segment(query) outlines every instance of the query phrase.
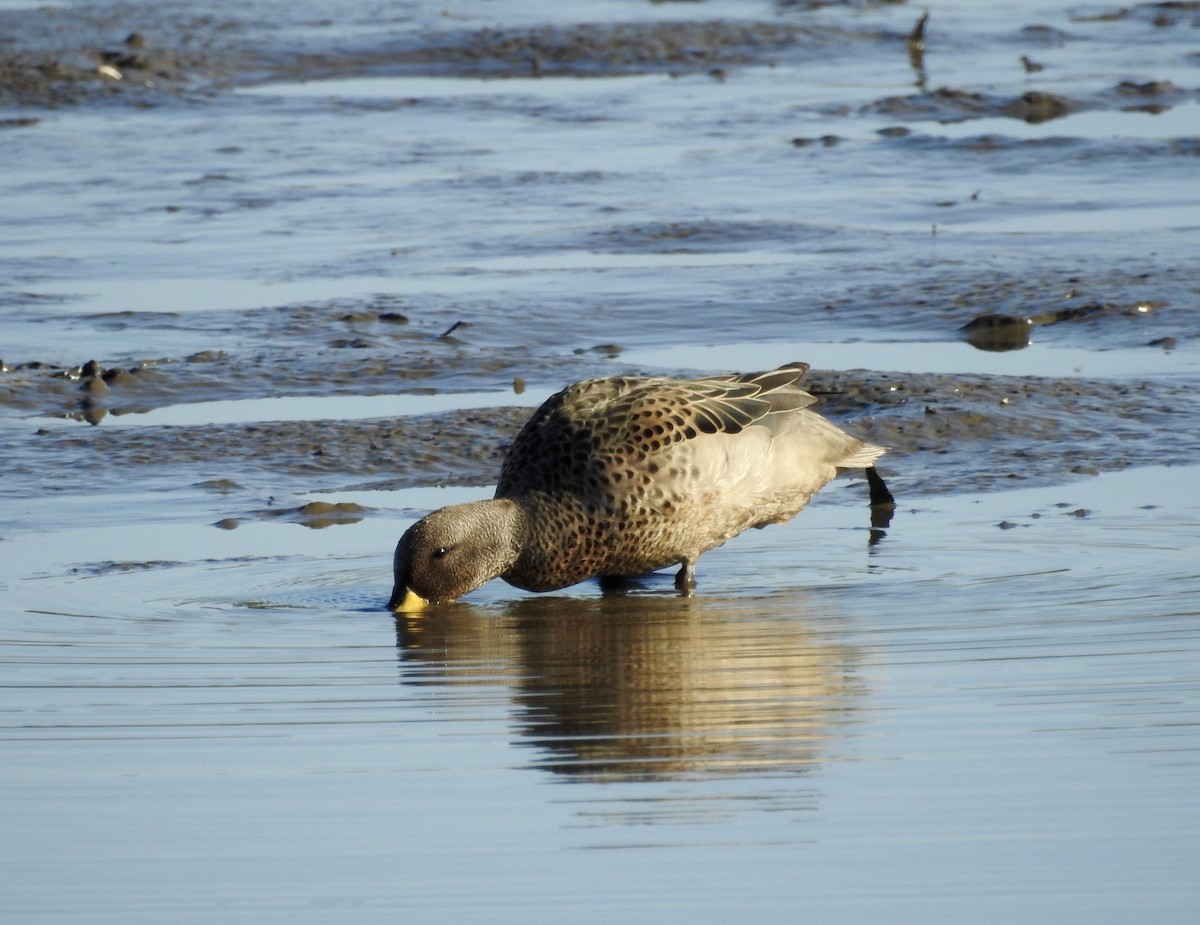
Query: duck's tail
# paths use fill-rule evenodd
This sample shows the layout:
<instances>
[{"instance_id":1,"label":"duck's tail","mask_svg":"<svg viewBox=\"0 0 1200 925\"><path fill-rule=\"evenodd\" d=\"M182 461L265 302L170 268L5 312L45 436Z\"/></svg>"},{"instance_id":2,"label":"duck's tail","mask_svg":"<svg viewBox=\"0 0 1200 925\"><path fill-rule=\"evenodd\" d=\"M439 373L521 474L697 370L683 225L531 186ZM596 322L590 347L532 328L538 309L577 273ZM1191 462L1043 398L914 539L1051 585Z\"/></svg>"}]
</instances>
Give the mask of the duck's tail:
<instances>
[{"instance_id":1,"label":"duck's tail","mask_svg":"<svg viewBox=\"0 0 1200 925\"><path fill-rule=\"evenodd\" d=\"M886 452L886 448L870 444L863 443L852 453L836 462L836 466L840 469L868 469L873 468L875 461Z\"/></svg>"}]
</instances>

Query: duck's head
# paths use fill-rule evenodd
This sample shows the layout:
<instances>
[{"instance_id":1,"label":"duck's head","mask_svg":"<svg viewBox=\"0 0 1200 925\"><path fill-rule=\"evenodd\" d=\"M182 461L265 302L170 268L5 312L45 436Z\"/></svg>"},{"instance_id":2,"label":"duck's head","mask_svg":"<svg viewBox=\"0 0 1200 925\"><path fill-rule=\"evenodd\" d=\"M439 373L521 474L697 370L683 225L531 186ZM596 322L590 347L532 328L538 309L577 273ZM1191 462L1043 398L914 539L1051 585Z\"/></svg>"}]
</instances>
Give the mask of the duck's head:
<instances>
[{"instance_id":1,"label":"duck's head","mask_svg":"<svg viewBox=\"0 0 1200 925\"><path fill-rule=\"evenodd\" d=\"M522 539L516 505L508 501L494 500L455 505L437 510L413 524L398 541L394 556L394 587L387 609L399 612L420 610L432 604L453 601L510 569L519 555Z\"/></svg>"}]
</instances>

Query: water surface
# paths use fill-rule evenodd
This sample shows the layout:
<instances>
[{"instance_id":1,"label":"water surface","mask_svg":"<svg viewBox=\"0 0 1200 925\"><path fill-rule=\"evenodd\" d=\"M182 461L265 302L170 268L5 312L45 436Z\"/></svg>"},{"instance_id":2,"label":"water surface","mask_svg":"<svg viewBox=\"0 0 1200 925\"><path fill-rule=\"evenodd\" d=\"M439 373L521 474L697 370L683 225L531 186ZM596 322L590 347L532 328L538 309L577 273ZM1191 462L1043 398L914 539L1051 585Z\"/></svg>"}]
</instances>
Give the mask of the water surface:
<instances>
[{"instance_id":1,"label":"water surface","mask_svg":"<svg viewBox=\"0 0 1200 925\"><path fill-rule=\"evenodd\" d=\"M804 908L837 922L882 912L908 922L931 916L1075 920L1079 913L1115 923L1153 905L1158 921L1185 921L1191 907L1197 820L1193 782L1200 758L1196 544L1200 514L1188 491L1195 469L1128 472L1063 487L917 502L901 510L885 537L872 536L858 498L818 505L792 524L741 538L702 560L700 595L677 598L666 575L623 594L602 596L594 585L536 598L496 585L427 618L391 617L378 611L395 518L317 532L278 523L229 533L164 521L98 532L84 517L12 543L23 565L7 563L5 778L10 880L6 903L16 918L181 918L382 914L429 909L456 918L546 919L565 910L595 921L615 908L635 922L678 913L716 922L745 909L778 921ZM130 561L80 560L99 532Z\"/></svg>"}]
</instances>

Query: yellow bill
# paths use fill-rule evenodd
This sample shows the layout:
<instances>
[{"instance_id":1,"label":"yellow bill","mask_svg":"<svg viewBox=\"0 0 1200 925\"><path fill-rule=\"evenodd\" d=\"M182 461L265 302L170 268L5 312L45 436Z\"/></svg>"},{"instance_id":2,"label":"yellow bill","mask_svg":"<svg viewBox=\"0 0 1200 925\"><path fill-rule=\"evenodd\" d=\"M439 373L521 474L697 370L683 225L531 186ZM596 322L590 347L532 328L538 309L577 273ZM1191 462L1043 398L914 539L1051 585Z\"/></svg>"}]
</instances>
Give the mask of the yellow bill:
<instances>
[{"instance_id":1,"label":"yellow bill","mask_svg":"<svg viewBox=\"0 0 1200 925\"><path fill-rule=\"evenodd\" d=\"M410 588L404 587L402 596L398 588L393 594L388 606L389 610L396 612L418 612L430 607L430 602L417 594Z\"/></svg>"}]
</instances>

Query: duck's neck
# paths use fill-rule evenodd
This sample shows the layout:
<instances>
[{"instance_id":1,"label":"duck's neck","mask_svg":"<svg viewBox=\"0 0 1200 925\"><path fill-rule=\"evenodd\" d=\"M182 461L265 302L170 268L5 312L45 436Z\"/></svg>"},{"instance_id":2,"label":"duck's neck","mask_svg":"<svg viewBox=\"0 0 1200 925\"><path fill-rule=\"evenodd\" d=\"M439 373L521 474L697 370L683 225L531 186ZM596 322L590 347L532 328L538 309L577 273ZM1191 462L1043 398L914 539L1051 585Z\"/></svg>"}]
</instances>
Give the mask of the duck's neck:
<instances>
[{"instance_id":1,"label":"duck's neck","mask_svg":"<svg viewBox=\"0 0 1200 925\"><path fill-rule=\"evenodd\" d=\"M513 568L524 550L530 531L529 516L513 499L497 498L492 500L473 502L463 506L475 509L474 516L478 526L477 539L491 551L489 578L502 576Z\"/></svg>"}]
</instances>

